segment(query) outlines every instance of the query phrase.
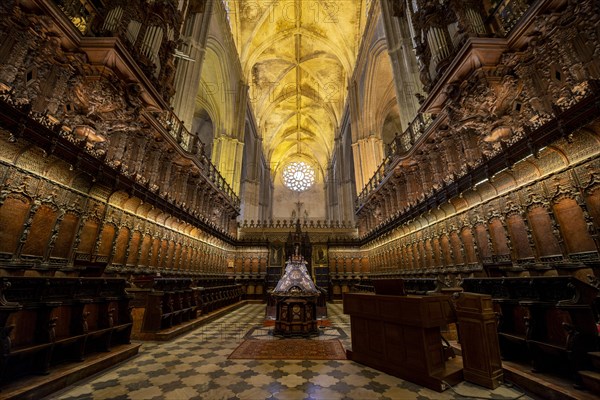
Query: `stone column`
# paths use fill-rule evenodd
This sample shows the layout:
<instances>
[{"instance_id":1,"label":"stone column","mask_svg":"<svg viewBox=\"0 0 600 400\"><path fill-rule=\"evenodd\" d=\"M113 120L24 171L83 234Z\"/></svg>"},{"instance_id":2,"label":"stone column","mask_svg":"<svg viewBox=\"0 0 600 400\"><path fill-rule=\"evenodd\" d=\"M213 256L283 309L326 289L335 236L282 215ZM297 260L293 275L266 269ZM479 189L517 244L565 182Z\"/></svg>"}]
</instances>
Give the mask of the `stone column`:
<instances>
[{"instance_id":1,"label":"stone column","mask_svg":"<svg viewBox=\"0 0 600 400\"><path fill-rule=\"evenodd\" d=\"M176 93L172 101L172 105L175 113L184 124L191 131L195 108L195 99L200 86L200 80L206 49L206 45L213 6L213 0L205 0L203 10L191 10L187 20L184 25L184 31L181 36L182 43L181 50L191 60L179 58L177 62L177 70L175 78Z\"/></svg>"}]
</instances>

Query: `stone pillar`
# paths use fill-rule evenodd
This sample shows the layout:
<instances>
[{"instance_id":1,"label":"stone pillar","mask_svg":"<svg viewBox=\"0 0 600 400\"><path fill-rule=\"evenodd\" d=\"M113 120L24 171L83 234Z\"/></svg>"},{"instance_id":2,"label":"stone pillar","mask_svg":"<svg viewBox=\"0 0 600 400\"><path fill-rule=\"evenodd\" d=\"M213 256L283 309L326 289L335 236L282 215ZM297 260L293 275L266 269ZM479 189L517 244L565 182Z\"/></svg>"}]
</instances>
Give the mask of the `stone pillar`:
<instances>
[{"instance_id":1,"label":"stone pillar","mask_svg":"<svg viewBox=\"0 0 600 400\"><path fill-rule=\"evenodd\" d=\"M200 86L200 79L205 53L205 49L212 12L213 4L213 0L206 0L203 12L190 13L181 37L182 43L182 52L191 59L178 58L177 69L175 80L176 93L172 101L172 105L175 113L184 124L188 130L191 130L195 107L195 99Z\"/></svg>"},{"instance_id":2,"label":"stone pillar","mask_svg":"<svg viewBox=\"0 0 600 400\"><path fill-rule=\"evenodd\" d=\"M410 123L415 117L419 108L419 103L416 95L423 93L422 85L419 76L419 70L416 56L413 50L415 46L411 37L411 23L408 19L410 10L405 11L405 19L393 14L391 9L390 0L381 1L381 9L387 43L388 43L388 53L390 57L394 74L395 89L400 112L400 119L402 128L406 129Z\"/></svg>"}]
</instances>

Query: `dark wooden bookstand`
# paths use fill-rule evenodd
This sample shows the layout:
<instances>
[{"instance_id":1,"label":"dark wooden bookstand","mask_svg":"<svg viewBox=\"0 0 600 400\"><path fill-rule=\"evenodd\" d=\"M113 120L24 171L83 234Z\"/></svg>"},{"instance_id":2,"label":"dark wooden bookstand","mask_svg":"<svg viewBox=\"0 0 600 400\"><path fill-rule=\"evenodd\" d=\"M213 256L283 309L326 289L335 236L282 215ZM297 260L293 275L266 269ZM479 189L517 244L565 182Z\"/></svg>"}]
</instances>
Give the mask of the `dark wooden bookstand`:
<instances>
[{"instance_id":1,"label":"dark wooden bookstand","mask_svg":"<svg viewBox=\"0 0 600 400\"><path fill-rule=\"evenodd\" d=\"M344 295L344 313L349 314L351 318L352 351L348 351L348 357L355 361L437 391L444 391L449 383L453 385L463 380L462 365L458 359L447 359L442 344L440 328L455 320L451 307L449 296L441 295L419 296L414 295L404 296L392 296L356 293L348 294Z\"/></svg>"}]
</instances>

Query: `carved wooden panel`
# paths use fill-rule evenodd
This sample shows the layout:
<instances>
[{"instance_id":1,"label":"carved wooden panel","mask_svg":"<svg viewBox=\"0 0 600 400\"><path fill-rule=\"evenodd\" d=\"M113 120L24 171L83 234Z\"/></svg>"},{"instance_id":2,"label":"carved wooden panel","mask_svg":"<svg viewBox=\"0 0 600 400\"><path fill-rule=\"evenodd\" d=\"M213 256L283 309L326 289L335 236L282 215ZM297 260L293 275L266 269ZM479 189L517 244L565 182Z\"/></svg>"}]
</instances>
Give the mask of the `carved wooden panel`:
<instances>
[{"instance_id":1,"label":"carved wooden panel","mask_svg":"<svg viewBox=\"0 0 600 400\"><path fill-rule=\"evenodd\" d=\"M348 257L347 257L345 258L344 259L344 266L346 270L347 271L351 271L352 265L352 258Z\"/></svg>"},{"instance_id":2,"label":"carved wooden panel","mask_svg":"<svg viewBox=\"0 0 600 400\"><path fill-rule=\"evenodd\" d=\"M506 235L507 235L506 231L502 223L499 219L496 218L491 220L489 224L490 234L494 251L494 255L505 255L510 254L510 252Z\"/></svg>"},{"instance_id":3,"label":"carved wooden panel","mask_svg":"<svg viewBox=\"0 0 600 400\"><path fill-rule=\"evenodd\" d=\"M0 208L0 225L3 229L0 229L0 252L13 254L16 250L20 239L22 230L29 211L30 203L23 198L19 198L9 197Z\"/></svg>"},{"instance_id":4,"label":"carved wooden panel","mask_svg":"<svg viewBox=\"0 0 600 400\"><path fill-rule=\"evenodd\" d=\"M566 324L572 327L573 322L570 316L569 312L560 309L550 308L545 313L545 318L542 320L547 323L539 329L536 333L542 333L546 342L560 346L565 346L569 340L567 331L562 324Z\"/></svg>"},{"instance_id":5,"label":"carved wooden panel","mask_svg":"<svg viewBox=\"0 0 600 400\"><path fill-rule=\"evenodd\" d=\"M464 228L461 232L461 239L464 245L465 254L466 262L469 264L478 262L477 257L474 246L474 240L472 232L470 228Z\"/></svg>"},{"instance_id":6,"label":"carved wooden panel","mask_svg":"<svg viewBox=\"0 0 600 400\"><path fill-rule=\"evenodd\" d=\"M167 246L165 250L165 256L167 257L163 257L162 264L163 268L173 268L173 254L175 250L175 242L171 240L169 242L165 243L163 243Z\"/></svg>"},{"instance_id":7,"label":"carved wooden panel","mask_svg":"<svg viewBox=\"0 0 600 400\"><path fill-rule=\"evenodd\" d=\"M128 227L122 227L119 231L116 241L115 246L115 254L112 263L117 264L123 265L126 261L126 254L127 248L130 238L130 233Z\"/></svg>"},{"instance_id":8,"label":"carved wooden panel","mask_svg":"<svg viewBox=\"0 0 600 400\"><path fill-rule=\"evenodd\" d=\"M235 261L234 262L234 268L235 272L241 272L243 267L243 259L240 257L236 257Z\"/></svg>"},{"instance_id":9,"label":"carved wooden panel","mask_svg":"<svg viewBox=\"0 0 600 400\"><path fill-rule=\"evenodd\" d=\"M35 342L35 336L37 323L37 314L38 310L34 309L32 310L23 310L17 314L18 313L13 313L8 319L7 325L9 326L13 325L14 327L10 335L12 346L16 348L20 347L24 347Z\"/></svg>"},{"instance_id":10,"label":"carved wooden panel","mask_svg":"<svg viewBox=\"0 0 600 400\"><path fill-rule=\"evenodd\" d=\"M59 226L58 235L51 253L51 257L57 258L68 259L79 222L79 216L72 213L66 213L62 221Z\"/></svg>"},{"instance_id":11,"label":"carved wooden panel","mask_svg":"<svg viewBox=\"0 0 600 400\"><path fill-rule=\"evenodd\" d=\"M195 261L197 256L197 252L196 248L192 246L192 247L189 248L189 255L188 266L188 270L193 271L195 270L196 266Z\"/></svg>"},{"instance_id":12,"label":"carved wooden panel","mask_svg":"<svg viewBox=\"0 0 600 400\"><path fill-rule=\"evenodd\" d=\"M403 244L402 248L404 256L404 257L407 267L412 269L416 268L416 263L414 259L414 255L413 255L411 246L407 244Z\"/></svg>"},{"instance_id":13,"label":"carved wooden panel","mask_svg":"<svg viewBox=\"0 0 600 400\"><path fill-rule=\"evenodd\" d=\"M425 251L424 244L422 240L418 240L420 241L416 244L417 251L419 256L420 265L425 268L430 267L430 266L427 261L427 255Z\"/></svg>"},{"instance_id":14,"label":"carved wooden panel","mask_svg":"<svg viewBox=\"0 0 600 400\"><path fill-rule=\"evenodd\" d=\"M90 254L93 250L98 232L98 228L99 224L95 219L89 219L85 221L80 234L80 243L76 252L81 253Z\"/></svg>"},{"instance_id":15,"label":"carved wooden panel","mask_svg":"<svg viewBox=\"0 0 600 400\"><path fill-rule=\"evenodd\" d=\"M427 261L428 267L433 267L436 265L434 257L432 245L432 240L428 238L425 242L425 247L424 247L427 259Z\"/></svg>"},{"instance_id":16,"label":"carved wooden panel","mask_svg":"<svg viewBox=\"0 0 600 400\"><path fill-rule=\"evenodd\" d=\"M159 249L160 249L161 242L159 238L154 238L154 239L152 243L152 256L150 262L149 260L149 265L154 267L158 266Z\"/></svg>"},{"instance_id":17,"label":"carved wooden panel","mask_svg":"<svg viewBox=\"0 0 600 400\"><path fill-rule=\"evenodd\" d=\"M435 266L439 267L443 266L442 257L441 247L439 241L439 237L438 239L437 237L433 239L433 250L434 260Z\"/></svg>"},{"instance_id":18,"label":"carved wooden panel","mask_svg":"<svg viewBox=\"0 0 600 400\"><path fill-rule=\"evenodd\" d=\"M597 230L600 230L600 188L597 188L586 196L586 201L589 213L593 220L595 226Z\"/></svg>"},{"instance_id":19,"label":"carved wooden panel","mask_svg":"<svg viewBox=\"0 0 600 400\"><path fill-rule=\"evenodd\" d=\"M525 224L521 216L519 215L512 215L507 218L507 225L514 253L517 259L525 259L534 257L533 251L530 245Z\"/></svg>"},{"instance_id":20,"label":"carved wooden panel","mask_svg":"<svg viewBox=\"0 0 600 400\"><path fill-rule=\"evenodd\" d=\"M178 267L183 270L187 270L188 268L189 254L189 247L187 246L183 246L182 245L180 258L179 262Z\"/></svg>"},{"instance_id":21,"label":"carved wooden panel","mask_svg":"<svg viewBox=\"0 0 600 400\"><path fill-rule=\"evenodd\" d=\"M569 253L576 253L597 250L594 242L589 233L583 216L583 212L575 200L570 198L566 198L554 205L554 210Z\"/></svg>"},{"instance_id":22,"label":"carved wooden panel","mask_svg":"<svg viewBox=\"0 0 600 400\"><path fill-rule=\"evenodd\" d=\"M361 271L364 272L370 272L370 268L369 261L367 257L362 257L361 260ZM398 261L398 266L399 264L399 259Z\"/></svg>"},{"instance_id":23,"label":"carved wooden panel","mask_svg":"<svg viewBox=\"0 0 600 400\"><path fill-rule=\"evenodd\" d=\"M455 263L459 265L465 264L465 261L462 250L462 244L457 232L452 232L450 236L450 240L453 253L454 257Z\"/></svg>"},{"instance_id":24,"label":"carved wooden panel","mask_svg":"<svg viewBox=\"0 0 600 400\"><path fill-rule=\"evenodd\" d=\"M478 224L475 229L475 236L480 254L480 256L484 259L492 257L492 253L489 246L488 237L488 233L485 224Z\"/></svg>"},{"instance_id":25,"label":"carved wooden panel","mask_svg":"<svg viewBox=\"0 0 600 400\"><path fill-rule=\"evenodd\" d=\"M37 210L32 221L30 232L25 243L22 250L22 254L38 256L43 256L45 252L50 239L57 216L57 211L46 205L41 205Z\"/></svg>"},{"instance_id":26,"label":"carved wooden panel","mask_svg":"<svg viewBox=\"0 0 600 400\"><path fill-rule=\"evenodd\" d=\"M551 219L547 211L544 207L534 207L529 210L528 217L536 246L537 253L541 257L558 255L562 254L559 242L553 233L553 228Z\"/></svg>"},{"instance_id":27,"label":"carved wooden panel","mask_svg":"<svg viewBox=\"0 0 600 400\"><path fill-rule=\"evenodd\" d=\"M191 264L191 268L193 271L197 271L201 270L200 257L200 252L199 248L194 248L193 251Z\"/></svg>"},{"instance_id":28,"label":"carved wooden panel","mask_svg":"<svg viewBox=\"0 0 600 400\"><path fill-rule=\"evenodd\" d=\"M144 236L141 246L140 258L138 262L138 265L143 266L148 266L149 251L152 241L152 237L148 234Z\"/></svg>"},{"instance_id":29,"label":"carved wooden panel","mask_svg":"<svg viewBox=\"0 0 600 400\"><path fill-rule=\"evenodd\" d=\"M450 265L454 265L454 261L453 261L451 253L450 242L448 236L444 234L440 239L442 252L443 254L444 265L448 266Z\"/></svg>"},{"instance_id":30,"label":"carved wooden panel","mask_svg":"<svg viewBox=\"0 0 600 400\"><path fill-rule=\"evenodd\" d=\"M164 260L167 255L168 243L166 239L161 240L159 239L155 239L152 248L153 255L152 258L153 260L150 264L155 267L159 268L164 267Z\"/></svg>"},{"instance_id":31,"label":"carved wooden panel","mask_svg":"<svg viewBox=\"0 0 600 400\"><path fill-rule=\"evenodd\" d=\"M182 248L180 243L177 243L175 247L174 255L174 259L172 267L174 268L178 268L181 256L181 252Z\"/></svg>"},{"instance_id":32,"label":"carved wooden panel","mask_svg":"<svg viewBox=\"0 0 600 400\"><path fill-rule=\"evenodd\" d=\"M101 233L100 244L97 254L107 256L111 254L113 244L113 240L115 235L115 229L114 225L110 224L106 224L103 228Z\"/></svg>"},{"instance_id":33,"label":"carved wooden panel","mask_svg":"<svg viewBox=\"0 0 600 400\"><path fill-rule=\"evenodd\" d=\"M134 231L132 235L131 241L129 245L129 251L126 263L128 265L136 265L138 260L138 253L140 245L141 239L141 233L138 231Z\"/></svg>"}]
</instances>

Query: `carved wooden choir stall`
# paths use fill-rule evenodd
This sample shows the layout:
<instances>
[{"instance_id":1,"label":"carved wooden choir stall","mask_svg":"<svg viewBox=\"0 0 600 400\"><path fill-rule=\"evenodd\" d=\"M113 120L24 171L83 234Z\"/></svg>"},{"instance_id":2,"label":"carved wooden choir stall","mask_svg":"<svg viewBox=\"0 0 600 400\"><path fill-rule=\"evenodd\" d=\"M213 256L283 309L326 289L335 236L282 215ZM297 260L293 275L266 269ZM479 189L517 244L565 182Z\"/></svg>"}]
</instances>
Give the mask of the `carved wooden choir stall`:
<instances>
[{"instance_id":1,"label":"carved wooden choir stall","mask_svg":"<svg viewBox=\"0 0 600 400\"><path fill-rule=\"evenodd\" d=\"M70 362L83 361L88 355L98 352L107 352L114 346L129 344L132 325L131 311L129 304L131 296L125 292L126 280L119 278L68 278L46 277L2 277L0 281L0 329L2 341L0 359L0 383L4 385L16 379L33 374L47 374L57 365ZM139 345L134 348L136 354Z\"/></svg>"},{"instance_id":2,"label":"carved wooden choir stall","mask_svg":"<svg viewBox=\"0 0 600 400\"><path fill-rule=\"evenodd\" d=\"M191 278L174 278L152 277L145 276L134 279L135 288L129 290L135 295L134 306L134 314L136 318L134 337L138 338L139 332L152 333L170 330L179 326L192 322L200 316L241 301L242 289L240 285L228 283L222 279L211 282L197 281ZM155 336L141 335L140 338L160 340L163 336ZM171 336L165 336L165 340Z\"/></svg>"},{"instance_id":3,"label":"carved wooden choir stall","mask_svg":"<svg viewBox=\"0 0 600 400\"><path fill-rule=\"evenodd\" d=\"M598 351L600 344L597 328L598 304L599 289L569 275L554 277L526 277L470 278L464 280L463 287L465 291L491 295L493 299L493 307L499 318L498 332L501 352L504 359L532 365L535 371L549 371L579 381L579 372L591 368L590 352Z\"/></svg>"}]
</instances>

